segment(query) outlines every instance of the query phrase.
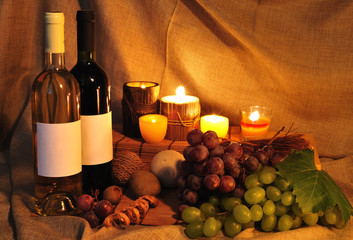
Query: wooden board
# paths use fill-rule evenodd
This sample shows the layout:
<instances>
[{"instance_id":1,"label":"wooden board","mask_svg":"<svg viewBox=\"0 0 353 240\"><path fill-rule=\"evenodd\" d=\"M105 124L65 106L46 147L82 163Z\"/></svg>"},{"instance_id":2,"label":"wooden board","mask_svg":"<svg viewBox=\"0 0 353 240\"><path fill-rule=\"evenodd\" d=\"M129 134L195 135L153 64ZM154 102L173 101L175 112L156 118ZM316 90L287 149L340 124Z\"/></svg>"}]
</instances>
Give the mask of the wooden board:
<instances>
[{"instance_id":1,"label":"wooden board","mask_svg":"<svg viewBox=\"0 0 353 240\"><path fill-rule=\"evenodd\" d=\"M189 144L185 141L178 141L164 140L160 143L156 144L148 144L141 141L141 139L133 139L123 135L116 130L113 130L114 152L114 157L119 151L128 150L137 153L140 157L144 164L144 169L149 171L151 159L160 151L171 149L182 153L184 149ZM157 208L152 208L147 215L141 222L142 225L151 225L155 226L162 225L171 225L177 223L177 209L180 203L177 197L177 191L174 189L163 189L158 198L161 202ZM318 169L322 169L317 152L313 136L310 134L304 134L304 138L308 141L315 152L315 163ZM240 141L240 128L236 126L230 128L229 135L229 139L232 141ZM130 206L134 200L126 194L117 207L119 209ZM267 137L271 138L274 134L273 132L269 132Z\"/></svg>"}]
</instances>

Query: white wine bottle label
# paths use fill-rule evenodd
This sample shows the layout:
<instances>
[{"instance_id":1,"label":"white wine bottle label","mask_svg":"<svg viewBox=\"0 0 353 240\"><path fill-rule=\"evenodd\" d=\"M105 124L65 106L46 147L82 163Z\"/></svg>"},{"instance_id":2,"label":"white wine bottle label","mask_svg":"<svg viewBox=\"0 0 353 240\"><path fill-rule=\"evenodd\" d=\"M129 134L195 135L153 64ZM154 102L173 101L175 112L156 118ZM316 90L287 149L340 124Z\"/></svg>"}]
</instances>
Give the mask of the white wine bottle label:
<instances>
[{"instance_id":1,"label":"white wine bottle label","mask_svg":"<svg viewBox=\"0 0 353 240\"><path fill-rule=\"evenodd\" d=\"M37 122L37 148L38 170L38 175L46 177L62 177L74 175L81 172L82 168L81 161L81 120L75 122L55 124L41 123Z\"/></svg>"},{"instance_id":2,"label":"white wine bottle label","mask_svg":"<svg viewBox=\"0 0 353 240\"><path fill-rule=\"evenodd\" d=\"M112 116L111 112L105 114L95 115L81 115L82 127L82 165L93 165L102 164L111 161L113 157L113 151L112 128Z\"/></svg>"}]
</instances>

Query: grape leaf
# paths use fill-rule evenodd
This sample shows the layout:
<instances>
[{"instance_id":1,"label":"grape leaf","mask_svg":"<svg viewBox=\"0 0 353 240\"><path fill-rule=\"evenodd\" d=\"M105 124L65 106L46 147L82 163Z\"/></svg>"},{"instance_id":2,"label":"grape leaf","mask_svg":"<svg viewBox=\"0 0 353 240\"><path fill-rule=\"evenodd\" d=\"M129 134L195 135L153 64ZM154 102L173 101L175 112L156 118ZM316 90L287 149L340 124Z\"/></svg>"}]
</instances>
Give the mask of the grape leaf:
<instances>
[{"instance_id":1,"label":"grape leaf","mask_svg":"<svg viewBox=\"0 0 353 240\"><path fill-rule=\"evenodd\" d=\"M316 169L314 158L314 151L309 149L299 151L293 150L291 154L287 155L284 160L276 165L280 175L288 180L293 188L293 194L296 195L296 200L304 212L311 212L318 213L320 210L325 211L328 206L334 207L337 203L342 214L345 223L347 223L353 213L353 209L350 203L343 193L331 177L325 171Z\"/></svg>"}]
</instances>

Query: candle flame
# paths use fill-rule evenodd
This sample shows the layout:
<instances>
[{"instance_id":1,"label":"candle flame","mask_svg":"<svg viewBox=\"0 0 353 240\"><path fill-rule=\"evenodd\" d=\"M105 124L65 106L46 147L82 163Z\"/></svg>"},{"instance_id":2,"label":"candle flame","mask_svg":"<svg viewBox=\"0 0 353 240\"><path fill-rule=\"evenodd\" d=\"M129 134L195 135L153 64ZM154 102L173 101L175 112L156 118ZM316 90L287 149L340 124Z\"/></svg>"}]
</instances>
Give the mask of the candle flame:
<instances>
[{"instance_id":1,"label":"candle flame","mask_svg":"<svg viewBox=\"0 0 353 240\"><path fill-rule=\"evenodd\" d=\"M146 88L146 87L143 83L141 86L142 89Z\"/></svg>"},{"instance_id":2,"label":"candle flame","mask_svg":"<svg viewBox=\"0 0 353 240\"><path fill-rule=\"evenodd\" d=\"M208 118L209 121L213 123L216 123L220 121L220 120L219 116L218 116L214 114L212 116L211 114Z\"/></svg>"},{"instance_id":3,"label":"candle flame","mask_svg":"<svg viewBox=\"0 0 353 240\"><path fill-rule=\"evenodd\" d=\"M176 95L180 98L184 97L185 95L185 88L183 86L179 86L176 90Z\"/></svg>"},{"instance_id":4,"label":"candle flame","mask_svg":"<svg viewBox=\"0 0 353 240\"><path fill-rule=\"evenodd\" d=\"M152 119L152 123L155 123L157 121L154 119Z\"/></svg>"},{"instance_id":5,"label":"candle flame","mask_svg":"<svg viewBox=\"0 0 353 240\"><path fill-rule=\"evenodd\" d=\"M255 111L251 113L249 117L250 120L253 121L257 121L258 120L260 116L258 111Z\"/></svg>"}]
</instances>

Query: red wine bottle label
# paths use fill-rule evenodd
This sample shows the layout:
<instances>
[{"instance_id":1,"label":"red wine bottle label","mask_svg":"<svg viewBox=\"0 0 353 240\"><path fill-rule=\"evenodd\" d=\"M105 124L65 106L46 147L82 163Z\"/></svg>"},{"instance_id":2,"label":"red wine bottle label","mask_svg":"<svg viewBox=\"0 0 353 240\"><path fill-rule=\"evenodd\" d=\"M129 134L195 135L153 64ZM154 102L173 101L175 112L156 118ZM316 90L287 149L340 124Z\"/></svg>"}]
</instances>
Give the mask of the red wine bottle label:
<instances>
[{"instance_id":1,"label":"red wine bottle label","mask_svg":"<svg viewBox=\"0 0 353 240\"><path fill-rule=\"evenodd\" d=\"M81 160L81 120L75 122L55 124L42 123L36 122L37 130L37 149L38 171L38 175L46 177L64 177L74 175L80 173L82 169Z\"/></svg>"},{"instance_id":2,"label":"red wine bottle label","mask_svg":"<svg viewBox=\"0 0 353 240\"><path fill-rule=\"evenodd\" d=\"M96 165L105 163L111 161L113 157L113 151L112 128L112 116L111 112L105 114L95 115L81 115L82 127L82 165Z\"/></svg>"}]
</instances>

